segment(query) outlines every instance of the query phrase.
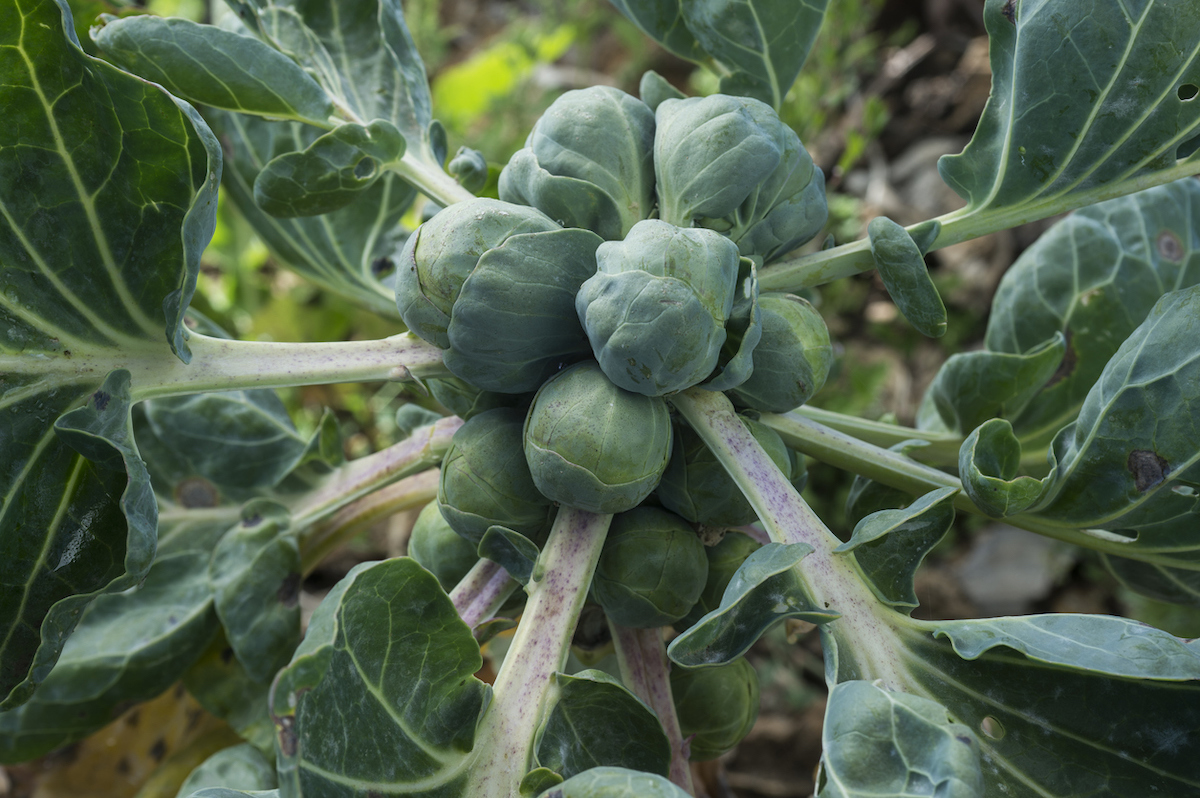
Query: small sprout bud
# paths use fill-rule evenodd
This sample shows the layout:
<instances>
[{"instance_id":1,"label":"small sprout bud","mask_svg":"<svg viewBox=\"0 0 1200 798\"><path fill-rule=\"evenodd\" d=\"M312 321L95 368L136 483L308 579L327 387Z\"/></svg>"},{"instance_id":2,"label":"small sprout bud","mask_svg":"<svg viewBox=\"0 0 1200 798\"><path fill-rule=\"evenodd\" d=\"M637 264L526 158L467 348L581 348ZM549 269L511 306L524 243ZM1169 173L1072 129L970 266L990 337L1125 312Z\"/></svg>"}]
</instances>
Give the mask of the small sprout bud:
<instances>
[{"instance_id":1,"label":"small sprout bud","mask_svg":"<svg viewBox=\"0 0 1200 798\"><path fill-rule=\"evenodd\" d=\"M418 562L421 566L435 575L444 590L450 591L478 561L479 557L473 544L456 533L445 520L436 502L429 502L417 517L408 544L408 555Z\"/></svg>"},{"instance_id":2,"label":"small sprout bud","mask_svg":"<svg viewBox=\"0 0 1200 798\"><path fill-rule=\"evenodd\" d=\"M593 589L597 600L612 621L626 627L651 628L670 624L687 614L699 597L706 581L708 566L704 545L692 527L675 514L653 507L638 507L613 519L593 580Z\"/></svg>"},{"instance_id":3,"label":"small sprout bud","mask_svg":"<svg viewBox=\"0 0 1200 798\"><path fill-rule=\"evenodd\" d=\"M615 513L632 509L650 494L657 485L670 455L672 435L669 411L664 400L628 392L612 384L594 361L585 361L568 368L546 382L535 397L525 423L524 450L535 485L548 499L572 507L598 513Z\"/></svg>"},{"instance_id":4,"label":"small sprout bud","mask_svg":"<svg viewBox=\"0 0 1200 798\"><path fill-rule=\"evenodd\" d=\"M475 192L484 187L488 177L488 165L482 153L476 150L465 147L460 147L455 156L448 164L447 171L456 178L467 191Z\"/></svg>"},{"instance_id":5,"label":"small sprout bud","mask_svg":"<svg viewBox=\"0 0 1200 798\"><path fill-rule=\"evenodd\" d=\"M551 516L550 501L540 494L534 484L521 449L523 418L518 409L498 408L479 414L464 424L454 435L451 446L443 461L439 484L438 503L446 520L458 534L477 545L491 525L500 525L516 531L536 542L543 541Z\"/></svg>"},{"instance_id":6,"label":"small sprout bud","mask_svg":"<svg viewBox=\"0 0 1200 798\"><path fill-rule=\"evenodd\" d=\"M690 761L706 761L715 759L730 750L747 735L753 726L759 712L759 683L755 670L743 657L724 665L699 668L673 667L670 676L671 689L682 735L690 738Z\"/></svg>"},{"instance_id":7,"label":"small sprout bud","mask_svg":"<svg viewBox=\"0 0 1200 798\"><path fill-rule=\"evenodd\" d=\"M803 298L783 293L766 293L758 296L763 326L761 338L753 353L753 371L748 379L729 393L735 402L763 412L786 412L804 404L824 385L832 363L832 348L827 327L818 311Z\"/></svg>"}]
</instances>

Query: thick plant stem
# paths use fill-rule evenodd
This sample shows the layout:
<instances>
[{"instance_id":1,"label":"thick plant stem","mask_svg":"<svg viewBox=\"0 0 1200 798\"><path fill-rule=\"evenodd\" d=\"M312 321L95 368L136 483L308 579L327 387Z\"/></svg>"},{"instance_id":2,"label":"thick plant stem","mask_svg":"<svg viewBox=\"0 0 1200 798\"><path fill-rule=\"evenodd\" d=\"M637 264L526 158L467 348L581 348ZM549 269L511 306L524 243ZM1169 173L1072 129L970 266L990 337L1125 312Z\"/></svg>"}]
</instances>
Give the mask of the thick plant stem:
<instances>
[{"instance_id":1,"label":"thick plant stem","mask_svg":"<svg viewBox=\"0 0 1200 798\"><path fill-rule=\"evenodd\" d=\"M483 745L480 756L473 766L463 794L479 798L509 798L518 794L518 786L528 768L534 734L543 717L545 699L551 687L553 675L564 667L570 643L612 516L561 507L535 570L535 579L528 584L529 601L494 686L494 698L476 732L477 746Z\"/></svg>"},{"instance_id":2,"label":"thick plant stem","mask_svg":"<svg viewBox=\"0 0 1200 798\"><path fill-rule=\"evenodd\" d=\"M764 414L760 420L779 433L788 446L828 464L918 496L940 487L953 487L961 490L954 500L955 509L978 515L986 515L961 489L963 484L957 477L915 461L904 455L881 448L791 412L786 415ZM1179 568L1180 562L1167 553L1160 557L1154 552L1131 548L1128 539L1098 530L1087 530L1057 525L1033 516L1019 514L1003 518L1004 523L1059 540L1111 554Z\"/></svg>"},{"instance_id":3,"label":"thick plant stem","mask_svg":"<svg viewBox=\"0 0 1200 798\"><path fill-rule=\"evenodd\" d=\"M437 497L439 473L435 468L406 478L363 496L301 533L301 573L310 574L326 556L377 521L399 512L420 507Z\"/></svg>"},{"instance_id":4,"label":"thick plant stem","mask_svg":"<svg viewBox=\"0 0 1200 798\"><path fill-rule=\"evenodd\" d=\"M942 228L929 250L940 249L985 235L1174 181L1200 172L1200 162L1188 159L1168 168L1121 180L1106 181L1094 188L1083 191L1068 191L1058 195L998 209L961 209L936 218ZM814 287L875 268L868 239L862 239L833 248L778 261L759 271L759 289L769 291L797 290L807 287ZM918 224L908 228L911 232Z\"/></svg>"},{"instance_id":5,"label":"thick plant stem","mask_svg":"<svg viewBox=\"0 0 1200 798\"><path fill-rule=\"evenodd\" d=\"M465 575L451 592L449 596L463 621L472 629L494 617L496 612L519 585L500 564L482 557L477 564Z\"/></svg>"},{"instance_id":6,"label":"thick plant stem","mask_svg":"<svg viewBox=\"0 0 1200 798\"><path fill-rule=\"evenodd\" d=\"M299 526L308 525L327 517L366 495L396 481L439 465L452 440L454 433L463 423L458 417L447 417L427 426L418 428L407 438L381 451L344 464L327 476L318 488L302 496L292 508L293 524Z\"/></svg>"},{"instance_id":7,"label":"thick plant stem","mask_svg":"<svg viewBox=\"0 0 1200 798\"><path fill-rule=\"evenodd\" d=\"M892 611L876 599L851 556L833 552L841 542L823 524L735 414L732 405L723 394L693 388L676 395L670 400L727 470L755 510L774 544L805 543L814 550L796 566L817 605L840 613L841 617L829 623L829 632L840 641L846 641L846 659L852 658L857 678L880 680L887 689L900 690L910 681L899 653L903 648L887 618Z\"/></svg>"},{"instance_id":8,"label":"thick plant stem","mask_svg":"<svg viewBox=\"0 0 1200 798\"><path fill-rule=\"evenodd\" d=\"M896 424L870 420L805 405L782 416L786 418L800 416L812 420L880 447L888 447L908 441L921 441L927 445L913 447L909 456L918 461L940 465L957 465L959 450L963 440L960 436L917 429Z\"/></svg>"},{"instance_id":9,"label":"thick plant stem","mask_svg":"<svg viewBox=\"0 0 1200 798\"><path fill-rule=\"evenodd\" d=\"M695 795L687 747L681 733L672 695L669 678L670 666L660 628L640 629L621 626L610 622L610 627L623 681L657 716L667 736L671 749L670 780L691 795Z\"/></svg>"},{"instance_id":10,"label":"thick plant stem","mask_svg":"<svg viewBox=\"0 0 1200 798\"><path fill-rule=\"evenodd\" d=\"M66 363L77 370L91 366L106 372L114 368L125 368L131 372L133 393L138 401L157 397L251 388L275 388L329 383L400 380L446 374L440 349L408 333L377 340L321 343L282 343L227 340L192 333L189 342L192 352L191 363L184 364L172 355L156 349L141 357L135 352L119 361L91 365L78 358Z\"/></svg>"}]
</instances>

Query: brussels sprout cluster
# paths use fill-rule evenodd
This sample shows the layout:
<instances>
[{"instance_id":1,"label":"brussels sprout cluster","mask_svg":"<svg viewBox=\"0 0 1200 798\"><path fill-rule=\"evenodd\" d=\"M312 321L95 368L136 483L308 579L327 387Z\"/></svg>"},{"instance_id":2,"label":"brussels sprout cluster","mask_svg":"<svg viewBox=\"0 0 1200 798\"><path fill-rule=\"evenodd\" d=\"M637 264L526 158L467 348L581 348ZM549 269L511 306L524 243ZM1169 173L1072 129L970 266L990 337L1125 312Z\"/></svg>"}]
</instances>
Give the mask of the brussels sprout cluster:
<instances>
[{"instance_id":1,"label":"brussels sprout cluster","mask_svg":"<svg viewBox=\"0 0 1200 798\"><path fill-rule=\"evenodd\" d=\"M715 461L704 462L698 438L673 424L666 397L694 386L727 392L742 407L764 410L792 409L810 398L829 372L829 336L813 307L789 294L758 294L756 270L815 235L826 219L823 176L795 136L770 107L753 99L724 96L663 100L654 107L611 87L567 92L549 108L499 176L499 199L480 198L452 205L430 217L409 239L396 270L397 305L411 332L445 350L444 363L454 377L429 381L433 396L465 419L443 464L438 504L446 523L473 546L496 525L537 541L545 535L555 503L598 513L628 514L650 497L673 465L658 497L666 508L640 514L640 549L690 553L673 596L657 595L651 584L632 578L616 588L598 576L597 595L604 606L644 602L637 625L676 621L691 611L705 583L706 557L690 524L734 526L754 519L733 483L719 483ZM777 439L754 427L786 473L792 461ZM474 153L460 153L454 167L465 174L482 170Z\"/></svg>"}]
</instances>

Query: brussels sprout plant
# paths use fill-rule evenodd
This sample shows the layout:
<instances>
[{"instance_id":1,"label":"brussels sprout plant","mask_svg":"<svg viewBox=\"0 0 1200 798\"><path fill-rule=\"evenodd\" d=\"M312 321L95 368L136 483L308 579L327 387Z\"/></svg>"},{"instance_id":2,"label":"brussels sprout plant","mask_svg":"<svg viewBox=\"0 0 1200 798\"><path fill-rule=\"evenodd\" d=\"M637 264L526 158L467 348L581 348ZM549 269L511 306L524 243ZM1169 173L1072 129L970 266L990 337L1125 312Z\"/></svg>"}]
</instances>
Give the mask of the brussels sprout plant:
<instances>
[{"instance_id":1,"label":"brussels sprout plant","mask_svg":"<svg viewBox=\"0 0 1200 798\"><path fill-rule=\"evenodd\" d=\"M972 140L939 170L965 206L908 228L879 216L861 241L826 242L825 176L777 111L818 35L826 0L612 1L662 47L715 73L718 92L688 98L651 71L635 96L607 86L567 92L552 104L502 171L490 197L484 158L466 147L451 158L399 0L228 0L208 24L144 15L98 18L90 32L100 58L83 52L67 0L0 0L0 660L0 764L27 761L91 735L127 707L180 683L243 741L198 764L179 796L695 796L689 761L719 757L747 734L758 712L758 680L743 654L778 621L798 618L820 628L829 692L817 796L1186 796L1200 794L1200 644L1126 618L1063 613L936 622L913 619L915 571L960 513L986 516L1093 551L1124 585L1161 601L1200 608L1200 185L1200 17L1195 0L1087 4L1060 0L986 0L993 91ZM1010 267L994 299L984 349L955 354L937 374L912 428L806 408L829 376L835 345L811 297L833 280L876 269L901 313L923 334L942 335L948 316L923 260L928 251L1073 209ZM218 189L285 266L393 321L392 337L348 342L270 343L233 339L189 307L216 219ZM302 436L272 388L403 380L430 394L448 415L400 407L403 441L348 462L331 416ZM298 585L328 554L374 519L424 507L407 557L360 564L333 587L302 630ZM806 457L851 472L876 504L842 542L801 497ZM567 654L585 610L608 627L618 666L568 673ZM513 629L493 684L479 679L485 644ZM414 230L400 222L419 193L436 213Z\"/></svg>"}]
</instances>

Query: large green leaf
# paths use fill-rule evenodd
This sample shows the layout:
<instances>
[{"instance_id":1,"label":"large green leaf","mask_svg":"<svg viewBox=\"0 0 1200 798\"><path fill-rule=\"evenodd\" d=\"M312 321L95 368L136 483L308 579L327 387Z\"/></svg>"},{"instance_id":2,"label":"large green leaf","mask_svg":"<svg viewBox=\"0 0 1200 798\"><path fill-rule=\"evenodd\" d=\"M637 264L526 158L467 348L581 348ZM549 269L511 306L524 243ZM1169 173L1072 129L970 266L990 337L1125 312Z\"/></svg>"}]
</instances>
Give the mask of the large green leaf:
<instances>
[{"instance_id":1,"label":"large green leaf","mask_svg":"<svg viewBox=\"0 0 1200 798\"><path fill-rule=\"evenodd\" d=\"M6 0L0 3L0 106L6 110L0 133L0 373L0 497L0 708L22 702L49 670L87 600L103 590L128 588L146 573L154 551L154 506L146 490L145 474L128 433L128 373L115 374L102 389L106 374L135 360L150 363L190 359L180 319L193 291L200 253L213 230L220 155L215 138L191 108L154 86L87 57L78 46L65 3ZM85 415L52 427L58 415L87 404ZM100 461L89 462L74 446ZM71 432L80 423L92 429Z\"/></svg>"},{"instance_id":2,"label":"large green leaf","mask_svg":"<svg viewBox=\"0 0 1200 798\"><path fill-rule=\"evenodd\" d=\"M57 663L29 701L14 709L0 714L0 762L17 762L31 759L60 746L82 738L110 722L132 702L149 699L173 684L207 647L218 626L207 577L208 552L190 551L157 560L141 586L124 593L103 595L92 602L64 647Z\"/></svg>"},{"instance_id":3,"label":"large green leaf","mask_svg":"<svg viewBox=\"0 0 1200 798\"><path fill-rule=\"evenodd\" d=\"M947 798L976 798L983 794L979 747L972 731L950 719L946 709L935 701L906 693L892 692L862 680L837 683L830 692L822 735L823 752L818 780L818 798L855 798L870 796L881 798L903 798L920 795L935 795Z\"/></svg>"},{"instance_id":4,"label":"large green leaf","mask_svg":"<svg viewBox=\"0 0 1200 798\"><path fill-rule=\"evenodd\" d=\"M334 110L333 101L310 75L288 57L254 37L180 18L160 18L148 14L121 19L106 15L90 35L107 57L129 70L162 85L174 94L202 104L239 112L304 121L318 125L327 125Z\"/></svg>"},{"instance_id":5,"label":"large green leaf","mask_svg":"<svg viewBox=\"0 0 1200 798\"><path fill-rule=\"evenodd\" d=\"M1178 149L1190 160L1200 158L1188 144L1200 134L1200 104L1191 101L1200 82L1200 14L1192 0L1139 1L1124 3L1065 3L1052 0L987 0L983 17L989 34L992 92L973 138L961 155L943 158L939 165L944 180L969 203L963 215L1017 211L1175 167Z\"/></svg>"},{"instance_id":6,"label":"large green leaf","mask_svg":"<svg viewBox=\"0 0 1200 798\"><path fill-rule=\"evenodd\" d=\"M1200 283L1200 181L1182 180L1082 209L1054 225L1021 255L1005 275L993 301L983 351L954 355L942 368L927 392L918 419L923 428L945 428L963 435L995 414L1010 419L1018 438L1030 445L1045 446L1057 431L1072 421L1106 363L1164 293ZM1049 343L1059 335L1066 339L1056 345ZM1064 354L1053 364L1057 350Z\"/></svg>"},{"instance_id":7,"label":"large green leaf","mask_svg":"<svg viewBox=\"0 0 1200 798\"><path fill-rule=\"evenodd\" d=\"M282 796L319 795L325 796L417 794L427 796L458 796L466 778L476 726L489 697L489 688L473 676L482 663L478 645L434 577L409 558L358 565L321 603L291 664L279 674L274 685L272 711L276 717L281 791Z\"/></svg>"},{"instance_id":8,"label":"large green leaf","mask_svg":"<svg viewBox=\"0 0 1200 798\"><path fill-rule=\"evenodd\" d=\"M554 703L543 726L539 729L535 746L537 764L569 779L591 768L605 766L620 767L667 776L671 758L671 748L659 720L648 707L615 679L604 672L591 670L570 675L556 674L555 679Z\"/></svg>"},{"instance_id":9,"label":"large green leaf","mask_svg":"<svg viewBox=\"0 0 1200 798\"><path fill-rule=\"evenodd\" d=\"M206 117L225 144L227 161L223 183L227 197L254 228L280 262L319 285L359 301L376 312L389 317L398 317L391 281L396 259L408 235L398 222L416 196L416 191L393 173L384 174L343 209L315 217L277 218L264 212L254 200L254 184L267 163L278 156L306 149L322 131L299 123L277 122L209 109Z\"/></svg>"},{"instance_id":10,"label":"large green leaf","mask_svg":"<svg viewBox=\"0 0 1200 798\"><path fill-rule=\"evenodd\" d=\"M645 32L669 50L686 59L710 65L721 76L720 89L722 93L750 96L779 108L802 66L824 18L828 0L612 0L613 5Z\"/></svg>"}]
</instances>

